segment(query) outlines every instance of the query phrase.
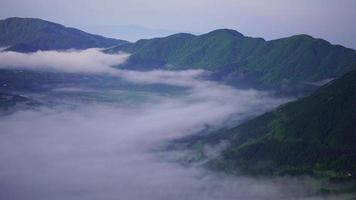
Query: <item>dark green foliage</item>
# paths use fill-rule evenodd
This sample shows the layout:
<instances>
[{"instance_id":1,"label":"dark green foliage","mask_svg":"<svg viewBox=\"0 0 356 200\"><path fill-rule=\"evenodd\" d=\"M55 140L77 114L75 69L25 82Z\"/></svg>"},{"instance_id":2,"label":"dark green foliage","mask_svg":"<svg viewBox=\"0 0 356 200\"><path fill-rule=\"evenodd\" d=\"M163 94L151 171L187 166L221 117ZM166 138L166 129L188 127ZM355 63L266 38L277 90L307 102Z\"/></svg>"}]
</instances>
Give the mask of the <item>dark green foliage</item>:
<instances>
[{"instance_id":1,"label":"dark green foliage","mask_svg":"<svg viewBox=\"0 0 356 200\"><path fill-rule=\"evenodd\" d=\"M38 19L28 18L9 18L4 20L0 20L0 46L9 46L12 51L29 52L37 50L49 50L68 49L73 48L78 49L82 49L94 47L108 47L125 43L125 41L102 37L102 36L90 34L84 32L77 29L65 27L62 25Z\"/></svg>"},{"instance_id":2,"label":"dark green foliage","mask_svg":"<svg viewBox=\"0 0 356 200\"><path fill-rule=\"evenodd\" d=\"M340 178L351 178L356 175L356 71L353 71L336 80L322 87L311 95L281 106L274 110L254 119L248 121L234 128L215 132L203 138L199 138L197 141L211 144L211 140L215 141L227 140L231 142L231 146L223 152L221 157L210 162L211 167L230 172L237 172L241 171L260 174L312 174L316 175Z\"/></svg>"},{"instance_id":3,"label":"dark green foliage","mask_svg":"<svg viewBox=\"0 0 356 200\"><path fill-rule=\"evenodd\" d=\"M326 41L321 39L316 39L307 35L300 35L269 41L265 41L264 39L247 37L234 30L223 29L213 31L209 33L197 36L186 34L178 34L163 38L158 38L146 40L140 40L136 43L121 45L110 50L111 52L124 51L133 53L126 67L146 68L158 68L177 69L198 68L210 70L217 72L223 72L224 79L234 82L235 79L251 79L255 86L263 88L277 88L282 89L288 87L297 87L297 85L308 85L312 82L330 78L340 77L347 72L356 69L356 51L337 45L333 45Z\"/></svg>"},{"instance_id":4,"label":"dark green foliage","mask_svg":"<svg viewBox=\"0 0 356 200\"><path fill-rule=\"evenodd\" d=\"M163 38L158 38L146 40L140 40L137 42L132 44L128 44L111 49L111 51L125 50L133 54L132 59L145 65L146 60L153 60L157 61L157 65L164 65L168 68L173 69L201 68L213 70L227 67L231 67L231 65L236 65L243 60L237 53L237 51L245 51L247 52L259 43L265 41L261 39L248 38L237 32L238 31L223 29L225 30L217 30L203 35L197 36L182 33L173 35Z\"/></svg>"}]
</instances>

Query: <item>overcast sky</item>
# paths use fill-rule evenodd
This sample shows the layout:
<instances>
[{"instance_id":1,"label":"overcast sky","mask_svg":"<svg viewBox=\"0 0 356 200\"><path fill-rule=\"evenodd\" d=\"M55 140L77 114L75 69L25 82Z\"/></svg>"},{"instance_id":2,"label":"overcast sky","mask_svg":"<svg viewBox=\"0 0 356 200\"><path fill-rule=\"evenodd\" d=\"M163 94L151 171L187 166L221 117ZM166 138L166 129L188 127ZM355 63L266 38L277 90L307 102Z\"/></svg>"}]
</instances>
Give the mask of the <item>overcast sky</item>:
<instances>
[{"instance_id":1,"label":"overcast sky","mask_svg":"<svg viewBox=\"0 0 356 200\"><path fill-rule=\"evenodd\" d=\"M249 36L256 36L271 39L304 33L323 38L337 44L341 44L348 47L356 48L356 0L230 0L74 0L0 0L0 17L5 18L14 16L27 17L37 17L61 23L68 26L87 27L87 31L99 32L94 27L107 26L134 25L146 27L153 29L185 31L201 33L220 28L231 28ZM112 35L109 30L104 30L99 33Z\"/></svg>"}]
</instances>

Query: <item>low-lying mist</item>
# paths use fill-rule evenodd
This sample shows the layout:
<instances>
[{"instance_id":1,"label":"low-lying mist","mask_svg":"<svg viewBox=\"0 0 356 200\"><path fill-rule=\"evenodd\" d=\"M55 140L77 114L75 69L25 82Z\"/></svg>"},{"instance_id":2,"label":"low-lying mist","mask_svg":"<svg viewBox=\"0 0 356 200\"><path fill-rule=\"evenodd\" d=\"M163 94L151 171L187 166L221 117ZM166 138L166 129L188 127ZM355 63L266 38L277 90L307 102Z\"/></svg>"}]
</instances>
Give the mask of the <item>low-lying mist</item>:
<instances>
[{"instance_id":1,"label":"low-lying mist","mask_svg":"<svg viewBox=\"0 0 356 200\"><path fill-rule=\"evenodd\" d=\"M166 158L170 155L158 153L155 149L166 142L201 131L208 126L218 128L230 121L240 121L262 113L286 101L286 99L273 98L268 93L254 90L240 90L200 78L206 72L199 70L192 70L176 72L168 71L153 71L143 72L111 69L107 71L112 76L116 76L136 84L167 84L186 88L183 93L168 95L153 94L147 91L144 99L127 104L120 104L120 97L117 104L107 103L100 101L93 103L77 102L79 106L71 107L39 108L35 110L19 111L0 118L0 199L73 200L149 199L155 200L208 199L323 199L310 196L314 191L310 184L312 180L308 178L289 178L267 179L228 176L206 171L198 167L184 167ZM129 90L108 90L109 94L115 94L121 97L133 92ZM85 91L89 88L72 88L68 89L58 88L55 92L72 92ZM83 72L88 68L85 64L74 70L67 67L68 72ZM56 65L55 70L66 64L65 60L60 64ZM32 66L44 66L42 61L35 61L39 63ZM97 64L94 71L103 72ZM68 99L65 101L79 101L76 99ZM69 62L74 66L75 59ZM95 88L89 91L95 94ZM46 66L54 66L46 62ZM118 64L114 58L115 62L110 64Z\"/></svg>"},{"instance_id":2,"label":"low-lying mist","mask_svg":"<svg viewBox=\"0 0 356 200\"><path fill-rule=\"evenodd\" d=\"M120 64L126 61L129 55L127 54L107 54L103 53L100 49L92 48L94 49L78 50L52 51L39 51L31 53L24 53L14 52L10 51L0 52L0 69L25 69L45 71L54 71L74 73L98 73L107 74L111 73L115 71L111 66Z\"/></svg>"}]
</instances>

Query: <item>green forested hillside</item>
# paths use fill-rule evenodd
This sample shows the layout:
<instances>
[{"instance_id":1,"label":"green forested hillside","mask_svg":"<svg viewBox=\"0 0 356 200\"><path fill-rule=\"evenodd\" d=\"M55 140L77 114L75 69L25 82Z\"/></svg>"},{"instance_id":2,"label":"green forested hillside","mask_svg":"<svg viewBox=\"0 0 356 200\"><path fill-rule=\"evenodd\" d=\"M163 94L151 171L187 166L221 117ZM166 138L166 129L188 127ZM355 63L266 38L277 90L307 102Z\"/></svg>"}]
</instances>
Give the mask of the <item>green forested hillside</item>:
<instances>
[{"instance_id":1,"label":"green forested hillside","mask_svg":"<svg viewBox=\"0 0 356 200\"><path fill-rule=\"evenodd\" d=\"M94 47L108 47L125 43L125 41L102 37L102 36L90 34L73 28L69 28L62 25L39 19L29 18L19 18L9 18L4 20L0 20L0 47L10 47L10 50L23 52L27 52L37 50L53 50L74 48L79 49Z\"/></svg>"},{"instance_id":2,"label":"green forested hillside","mask_svg":"<svg viewBox=\"0 0 356 200\"><path fill-rule=\"evenodd\" d=\"M202 144L215 144L223 140L227 141L232 145L223 151L220 157L210 161L210 166L216 169L234 173L245 172L260 174L310 174L336 177L353 178L356 174L356 71L354 71L322 87L311 95L281 106L274 110L254 119L248 121L234 128L217 131L207 136L192 140L191 145Z\"/></svg>"},{"instance_id":3,"label":"green forested hillside","mask_svg":"<svg viewBox=\"0 0 356 200\"><path fill-rule=\"evenodd\" d=\"M158 68L177 69L198 68L210 70L217 72L222 72L226 79L234 81L234 79L250 79L256 86L274 88L280 88L292 86L299 84L311 84L312 82L321 81L325 79L338 77L356 68L356 51L337 45L333 45L326 41L321 39L316 39L307 35L299 35L270 41L266 41L261 38L255 38L247 37L236 31L227 29L223 29L213 31L209 33L197 36L186 34L178 34L162 38L158 38L146 40L140 40L135 43L130 43L111 49L110 52L125 51L133 54L126 66L134 68Z\"/></svg>"},{"instance_id":4,"label":"green forested hillside","mask_svg":"<svg viewBox=\"0 0 356 200\"><path fill-rule=\"evenodd\" d=\"M136 69L150 69L155 68L174 69L187 69L196 68L209 70L215 72L214 77L237 85L243 82L247 82L249 86L262 89L271 89L291 91L317 84L327 79L339 77L348 72L356 69L356 51L337 45L333 45L323 39L317 39L307 35L298 35L270 41L259 38L254 38L245 36L235 30L225 29L216 30L205 34L196 36L191 34L181 33L162 38L146 39L131 43L125 41L107 38L101 36L89 34L82 31L39 19L27 18L10 18L0 21L0 47L8 46L7 50L23 52L30 52L38 50L68 49L72 48L81 49L93 47L104 47L117 46L106 51L109 52L117 52L124 51L132 54L125 67Z\"/></svg>"},{"instance_id":5,"label":"green forested hillside","mask_svg":"<svg viewBox=\"0 0 356 200\"><path fill-rule=\"evenodd\" d=\"M116 51L121 50L129 52L133 54L131 60L140 64L145 64L146 60L151 60L157 63L152 62L154 67L166 67L172 69L203 68L211 70L216 69L220 69L237 65L244 61L244 55L256 47L265 40L245 37L240 33L233 30L223 29L225 30L218 30L199 36L195 36L190 34L180 33L163 38L159 38L140 40L138 42L124 45L119 47L113 48L112 51ZM242 54L237 54L238 51Z\"/></svg>"}]
</instances>

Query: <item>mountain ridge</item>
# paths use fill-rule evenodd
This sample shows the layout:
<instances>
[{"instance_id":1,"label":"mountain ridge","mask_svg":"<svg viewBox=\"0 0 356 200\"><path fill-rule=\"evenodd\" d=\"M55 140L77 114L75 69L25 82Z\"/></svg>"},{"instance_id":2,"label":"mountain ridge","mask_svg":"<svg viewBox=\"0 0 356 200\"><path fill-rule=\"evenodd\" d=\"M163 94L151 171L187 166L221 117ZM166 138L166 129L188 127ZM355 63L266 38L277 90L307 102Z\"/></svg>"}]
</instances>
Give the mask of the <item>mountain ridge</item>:
<instances>
[{"instance_id":1,"label":"mountain ridge","mask_svg":"<svg viewBox=\"0 0 356 200\"><path fill-rule=\"evenodd\" d=\"M235 30L229 29L217 29L201 35L196 35L185 33L179 33L164 37L149 39L142 39L132 43L91 34L72 28L68 28L59 24L35 18L9 18L0 21L0 46L10 46L4 51L33 52L39 50L52 50L76 48L81 49L95 47L106 48L105 53L111 53L126 52L132 54L126 63L118 67L139 70L163 69L170 70L201 69L212 71L212 78L238 87L242 85L253 88L264 90L274 90L287 94L298 95L307 93L317 88L312 83L340 77L349 71L356 70L356 50L333 44L325 40L302 34L268 41L262 38L248 37Z\"/></svg>"},{"instance_id":2,"label":"mountain ridge","mask_svg":"<svg viewBox=\"0 0 356 200\"><path fill-rule=\"evenodd\" d=\"M98 35L90 34L75 28L69 27L56 23L36 18L27 18L13 17L0 20L0 46L5 46L9 47L8 50L24 52L30 51L30 52L38 50L58 50L74 48L79 49L98 47L109 47L127 43L126 41L108 38Z\"/></svg>"},{"instance_id":3,"label":"mountain ridge","mask_svg":"<svg viewBox=\"0 0 356 200\"><path fill-rule=\"evenodd\" d=\"M233 84L245 79L253 83L254 86L261 89L267 89L276 88L280 89L287 88L295 88L305 86L304 82L314 82L339 77L348 72L356 69L356 50L344 47L340 45L334 45L327 41L303 34L267 41L261 38L248 37L234 30L228 29L218 29L202 35L182 34L177 34L165 37L141 40L134 43L129 43L106 50L110 53L122 51L130 53L131 56L126 64L120 67L145 70L158 68L171 70L196 69L204 69L220 73L219 79L229 82Z\"/></svg>"},{"instance_id":4,"label":"mountain ridge","mask_svg":"<svg viewBox=\"0 0 356 200\"><path fill-rule=\"evenodd\" d=\"M356 150L355 146L356 136L355 128L356 122L356 71L352 71L343 76L328 83L316 90L313 94L282 105L271 111L231 128L222 129L208 134L193 138L188 138L177 142L182 143L198 152L200 157L204 157L204 145L215 145L223 141L230 143L229 147L222 151L221 155L209 161L208 166L216 170L232 173L247 173L269 175L282 175L305 174L335 178L348 179L355 179L356 170Z\"/></svg>"}]
</instances>

